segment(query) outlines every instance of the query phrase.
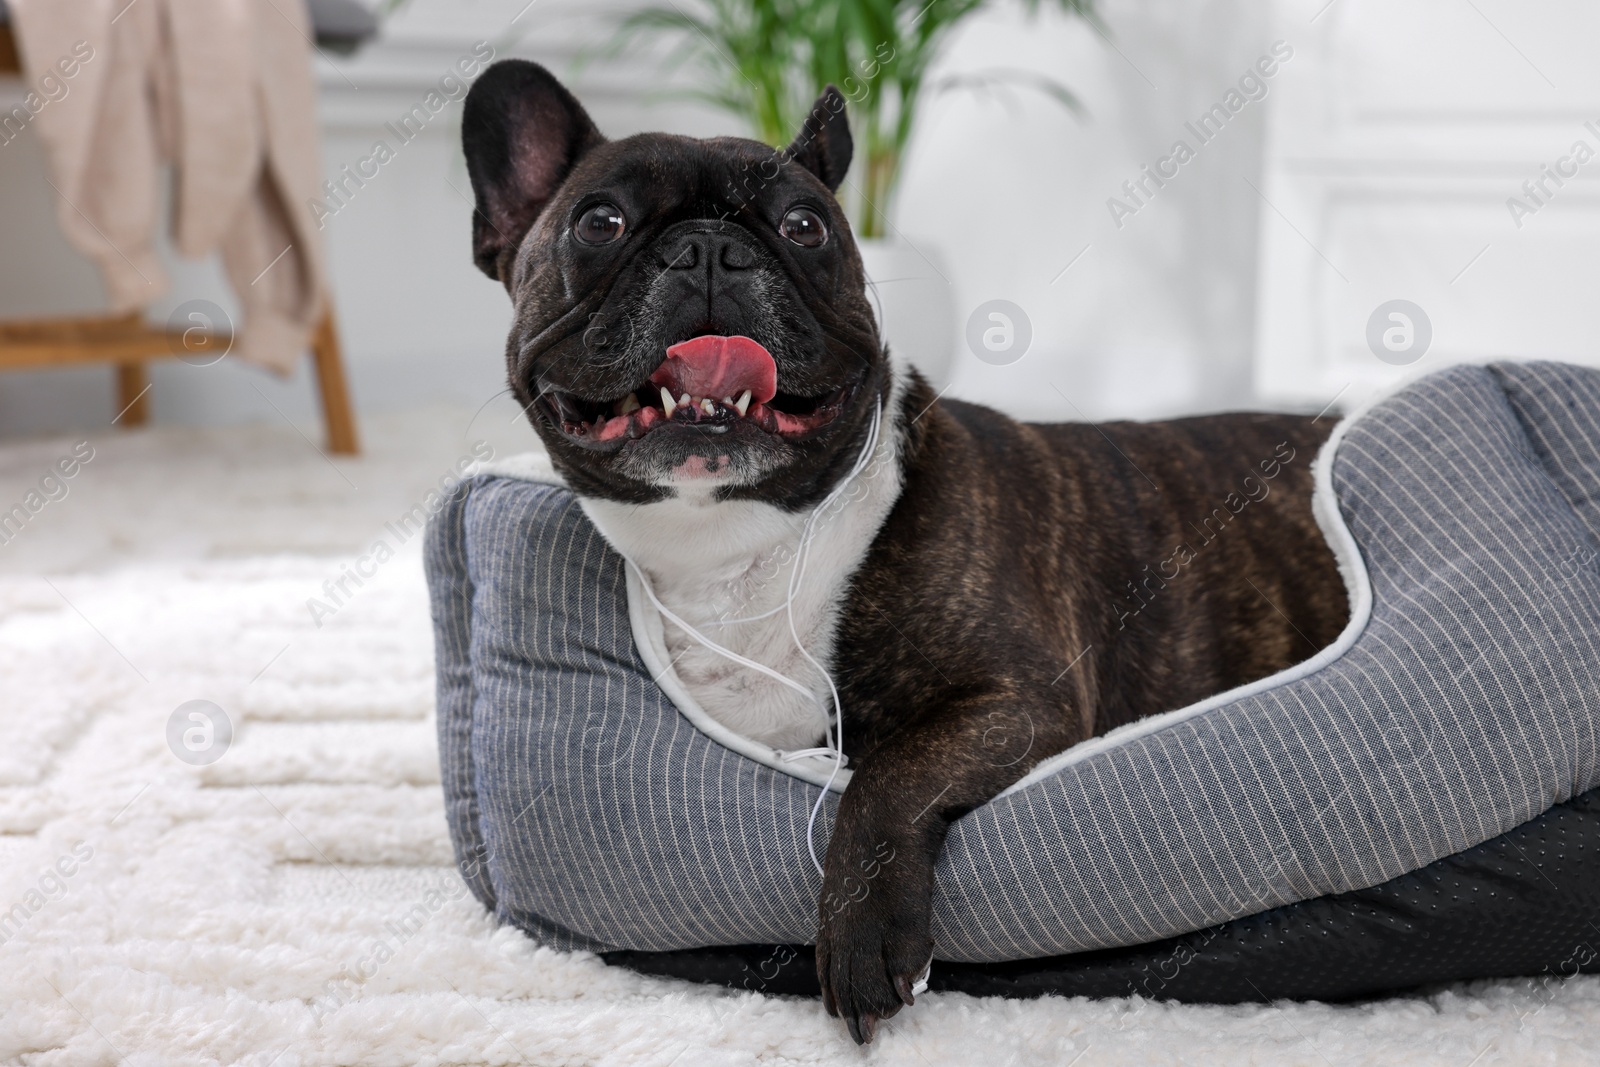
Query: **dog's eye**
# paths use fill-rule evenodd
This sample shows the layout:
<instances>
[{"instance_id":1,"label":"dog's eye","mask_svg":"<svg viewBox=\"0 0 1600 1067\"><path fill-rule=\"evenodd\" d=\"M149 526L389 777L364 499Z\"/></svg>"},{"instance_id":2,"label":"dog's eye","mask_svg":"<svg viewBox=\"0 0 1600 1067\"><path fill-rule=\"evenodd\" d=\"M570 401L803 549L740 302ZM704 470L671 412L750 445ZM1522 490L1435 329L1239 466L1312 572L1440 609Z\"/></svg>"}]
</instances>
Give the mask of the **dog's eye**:
<instances>
[{"instance_id":1,"label":"dog's eye","mask_svg":"<svg viewBox=\"0 0 1600 1067\"><path fill-rule=\"evenodd\" d=\"M573 228L574 236L582 243L596 245L609 243L620 238L625 230L625 219L620 209L609 203L602 203L590 207L578 218Z\"/></svg>"},{"instance_id":2,"label":"dog's eye","mask_svg":"<svg viewBox=\"0 0 1600 1067\"><path fill-rule=\"evenodd\" d=\"M811 208L800 206L792 209L785 215L779 226L779 231L781 235L795 244L808 248L816 248L824 244L827 238L826 224L820 214Z\"/></svg>"}]
</instances>

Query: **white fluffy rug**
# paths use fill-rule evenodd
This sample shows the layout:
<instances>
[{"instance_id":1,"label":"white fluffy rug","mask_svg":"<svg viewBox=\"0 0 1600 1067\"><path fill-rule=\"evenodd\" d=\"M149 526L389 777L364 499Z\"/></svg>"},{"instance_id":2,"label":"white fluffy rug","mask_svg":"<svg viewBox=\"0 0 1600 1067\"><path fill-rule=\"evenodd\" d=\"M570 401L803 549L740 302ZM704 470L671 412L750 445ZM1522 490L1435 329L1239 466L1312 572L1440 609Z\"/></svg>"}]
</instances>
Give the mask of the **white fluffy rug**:
<instances>
[{"instance_id":1,"label":"white fluffy rug","mask_svg":"<svg viewBox=\"0 0 1600 1067\"><path fill-rule=\"evenodd\" d=\"M26 1065L621 1064L696 1067L751 1064L1228 1064L1436 1064L1442 1067L1600 1063L1600 981L1493 983L1359 1006L1178 1007L1131 1000L1010 1002L931 994L885 1027L870 1050L857 1050L817 1004L639 978L586 956L541 951L515 931L497 929L453 875L442 817L432 730L431 634L416 542L412 541L319 630L305 604L380 527L374 516L433 478L457 447L441 438L427 450L393 435L390 454L347 467L372 487L353 518L305 501L292 476L322 465L315 455L274 462L271 450L304 448L284 434L265 441L254 506L240 499L236 466L215 460L223 438L197 452L193 430L136 438L141 461L118 467L120 500L74 511L62 502L50 528L27 531L59 543L40 567L0 547L0 1062ZM168 750L167 720L182 702L213 700L236 728L231 748L213 765L190 767ZM190 499L191 559L138 550L147 498ZM336 555L308 555L290 529L315 512ZM0 471L27 470L53 446L0 449ZM296 555L227 551L229 536L258 552L277 527Z\"/></svg>"}]
</instances>

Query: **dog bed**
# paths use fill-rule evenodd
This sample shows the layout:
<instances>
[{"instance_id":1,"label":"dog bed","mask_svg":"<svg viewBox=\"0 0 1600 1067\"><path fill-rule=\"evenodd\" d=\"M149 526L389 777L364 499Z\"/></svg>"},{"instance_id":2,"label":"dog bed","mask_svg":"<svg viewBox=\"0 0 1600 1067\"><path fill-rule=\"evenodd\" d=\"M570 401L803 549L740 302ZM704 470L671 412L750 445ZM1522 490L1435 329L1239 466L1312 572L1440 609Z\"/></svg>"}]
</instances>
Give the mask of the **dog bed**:
<instances>
[{"instance_id":1,"label":"dog bed","mask_svg":"<svg viewBox=\"0 0 1600 1067\"><path fill-rule=\"evenodd\" d=\"M1281 1000L1345 1001L1423 986L1490 977L1535 976L1552 979L1600 971L1600 789L1594 789L1486 842L1375 887L1306 900L1174 938L1135 946L1003 963L940 963L929 977L931 990L1019 998L1043 995L1102 997L1138 996L1179 1002L1225 1004ZM813 949L799 944L732 946L664 952L604 952L605 961L651 974L774 994L819 996Z\"/></svg>"},{"instance_id":2,"label":"dog bed","mask_svg":"<svg viewBox=\"0 0 1600 1067\"><path fill-rule=\"evenodd\" d=\"M933 925L937 960L979 966L1147 945L1255 917L1263 921L1384 885L1496 840L1600 784L1600 373L1553 363L1453 368L1417 382L1342 423L1318 459L1316 510L1348 583L1353 618L1337 642L1303 665L1202 703L1135 723L1048 760L1005 793L953 824L937 867ZM536 465L478 473L443 502L431 526L426 557L436 630L439 740L446 808L459 866L474 894L500 917L553 947L631 953L807 943L814 938L820 878L808 858L806 822L826 775L722 730L696 707L673 675L655 619L573 497ZM1514 894L1549 874L1533 856L1451 896L1456 921L1487 894ZM1453 977L1491 976L1508 965L1489 956ZM1573 919L1568 944L1596 939L1586 920ZM953 969L1015 984L1017 971ZM835 801L827 797L817 832L824 838Z\"/></svg>"}]
</instances>

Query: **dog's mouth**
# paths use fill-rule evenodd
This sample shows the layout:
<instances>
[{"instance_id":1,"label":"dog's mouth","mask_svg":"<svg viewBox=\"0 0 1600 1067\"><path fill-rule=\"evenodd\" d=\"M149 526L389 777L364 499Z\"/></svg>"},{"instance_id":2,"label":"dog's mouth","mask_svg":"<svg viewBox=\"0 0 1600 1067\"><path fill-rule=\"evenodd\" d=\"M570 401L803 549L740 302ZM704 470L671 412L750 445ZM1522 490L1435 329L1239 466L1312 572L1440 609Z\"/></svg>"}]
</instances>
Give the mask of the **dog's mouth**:
<instances>
[{"instance_id":1,"label":"dog's mouth","mask_svg":"<svg viewBox=\"0 0 1600 1067\"><path fill-rule=\"evenodd\" d=\"M775 359L761 344L745 336L702 335L667 348L666 358L647 379L620 397L595 402L561 390L548 389L539 398L566 437L585 446L616 448L668 427L691 427L706 434L727 434L747 427L782 439L803 437L834 420L847 406L855 384L848 384L818 396L805 397L777 390Z\"/></svg>"}]
</instances>

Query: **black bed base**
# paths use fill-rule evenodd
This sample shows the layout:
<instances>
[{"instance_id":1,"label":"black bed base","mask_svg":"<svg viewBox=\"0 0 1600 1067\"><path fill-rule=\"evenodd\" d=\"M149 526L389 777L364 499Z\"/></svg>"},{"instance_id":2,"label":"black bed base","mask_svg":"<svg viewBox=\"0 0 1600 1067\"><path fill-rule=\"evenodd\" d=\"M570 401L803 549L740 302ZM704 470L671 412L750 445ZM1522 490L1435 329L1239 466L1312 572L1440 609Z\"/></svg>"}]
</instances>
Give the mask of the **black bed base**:
<instances>
[{"instance_id":1,"label":"black bed base","mask_svg":"<svg viewBox=\"0 0 1600 1067\"><path fill-rule=\"evenodd\" d=\"M1047 994L1101 998L1137 995L1152 999L1217 1004L1293 1000L1349 1001L1471 979L1525 976L1556 978L1600 971L1600 790L1596 788L1492 840L1372 888L1307 900L1172 939L1130 947L994 964L934 963L930 989L1026 999ZM602 954L606 962L649 974L780 994L819 996L811 945L746 945L659 952L618 951Z\"/></svg>"}]
</instances>

